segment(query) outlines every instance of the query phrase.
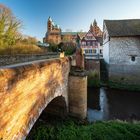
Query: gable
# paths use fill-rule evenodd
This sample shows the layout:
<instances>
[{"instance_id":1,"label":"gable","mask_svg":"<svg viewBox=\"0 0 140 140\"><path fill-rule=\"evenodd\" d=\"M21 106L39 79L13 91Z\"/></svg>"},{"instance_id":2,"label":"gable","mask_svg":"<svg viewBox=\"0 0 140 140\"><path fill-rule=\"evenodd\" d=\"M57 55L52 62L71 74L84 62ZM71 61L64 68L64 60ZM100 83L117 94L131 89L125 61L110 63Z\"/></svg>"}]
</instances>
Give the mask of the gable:
<instances>
[{"instance_id":1,"label":"gable","mask_svg":"<svg viewBox=\"0 0 140 140\"><path fill-rule=\"evenodd\" d=\"M85 40L96 40L96 39L93 33L89 30L85 36L85 38L84 36Z\"/></svg>"}]
</instances>

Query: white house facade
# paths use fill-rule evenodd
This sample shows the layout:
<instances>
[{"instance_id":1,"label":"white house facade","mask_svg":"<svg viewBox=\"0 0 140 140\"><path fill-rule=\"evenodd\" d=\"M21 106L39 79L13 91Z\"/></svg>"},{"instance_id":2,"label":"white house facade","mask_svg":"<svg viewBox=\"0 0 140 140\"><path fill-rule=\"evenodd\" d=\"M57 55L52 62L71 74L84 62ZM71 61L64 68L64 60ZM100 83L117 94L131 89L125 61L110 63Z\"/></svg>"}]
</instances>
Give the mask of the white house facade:
<instances>
[{"instance_id":1,"label":"white house facade","mask_svg":"<svg viewBox=\"0 0 140 140\"><path fill-rule=\"evenodd\" d=\"M134 20L105 20L104 22L103 35L103 57L105 61L108 66L108 70L109 80L112 85L118 84L123 87L127 86L132 87L137 89L140 85L140 19L136 19Z\"/></svg>"}]
</instances>

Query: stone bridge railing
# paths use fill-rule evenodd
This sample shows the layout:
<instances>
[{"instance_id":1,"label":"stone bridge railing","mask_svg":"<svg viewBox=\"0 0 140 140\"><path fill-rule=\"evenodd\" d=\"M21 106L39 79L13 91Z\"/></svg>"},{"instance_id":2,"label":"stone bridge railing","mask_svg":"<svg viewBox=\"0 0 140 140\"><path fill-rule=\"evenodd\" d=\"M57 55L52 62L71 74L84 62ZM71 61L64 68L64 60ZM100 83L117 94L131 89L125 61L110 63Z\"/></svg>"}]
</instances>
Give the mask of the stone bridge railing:
<instances>
[{"instance_id":1,"label":"stone bridge railing","mask_svg":"<svg viewBox=\"0 0 140 140\"><path fill-rule=\"evenodd\" d=\"M9 55L0 55L0 66L2 66L12 64L25 62L37 60L47 59L54 58L59 58L59 54L57 53L48 53L44 54L23 54Z\"/></svg>"},{"instance_id":2,"label":"stone bridge railing","mask_svg":"<svg viewBox=\"0 0 140 140\"><path fill-rule=\"evenodd\" d=\"M62 59L54 59L48 60L25 64L24 65L20 64L15 66L10 66L0 69L0 125L0 139L5 140L11 140L18 139L16 140L24 139L35 122L38 118L43 109L44 109L51 100L58 96L63 96L65 99L68 108L68 78L70 66L68 58L64 58Z\"/></svg>"}]
</instances>

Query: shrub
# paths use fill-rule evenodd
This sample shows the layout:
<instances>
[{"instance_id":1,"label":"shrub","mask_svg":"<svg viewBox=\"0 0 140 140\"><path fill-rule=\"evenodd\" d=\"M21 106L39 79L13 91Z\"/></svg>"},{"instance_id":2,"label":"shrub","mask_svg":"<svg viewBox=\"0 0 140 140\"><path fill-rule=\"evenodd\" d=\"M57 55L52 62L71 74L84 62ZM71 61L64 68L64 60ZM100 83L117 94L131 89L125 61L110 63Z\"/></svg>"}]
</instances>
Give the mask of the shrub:
<instances>
[{"instance_id":1,"label":"shrub","mask_svg":"<svg viewBox=\"0 0 140 140\"><path fill-rule=\"evenodd\" d=\"M89 71L88 74L88 86L91 87L99 87L100 85L100 77L99 72L95 71Z\"/></svg>"}]
</instances>

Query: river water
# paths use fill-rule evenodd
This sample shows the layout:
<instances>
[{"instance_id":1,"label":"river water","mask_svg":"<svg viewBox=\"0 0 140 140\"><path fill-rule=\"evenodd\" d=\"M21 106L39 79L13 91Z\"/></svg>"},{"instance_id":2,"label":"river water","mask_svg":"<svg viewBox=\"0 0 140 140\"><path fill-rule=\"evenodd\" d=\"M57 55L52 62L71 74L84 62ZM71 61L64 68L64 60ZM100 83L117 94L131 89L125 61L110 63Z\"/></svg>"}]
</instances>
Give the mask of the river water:
<instances>
[{"instance_id":1,"label":"river water","mask_svg":"<svg viewBox=\"0 0 140 140\"><path fill-rule=\"evenodd\" d=\"M119 90L104 88L88 88L88 113L87 117L89 122L92 122L98 120L115 120L113 119L125 120L129 121L134 120L140 120L140 92L134 92Z\"/></svg>"}]
</instances>

